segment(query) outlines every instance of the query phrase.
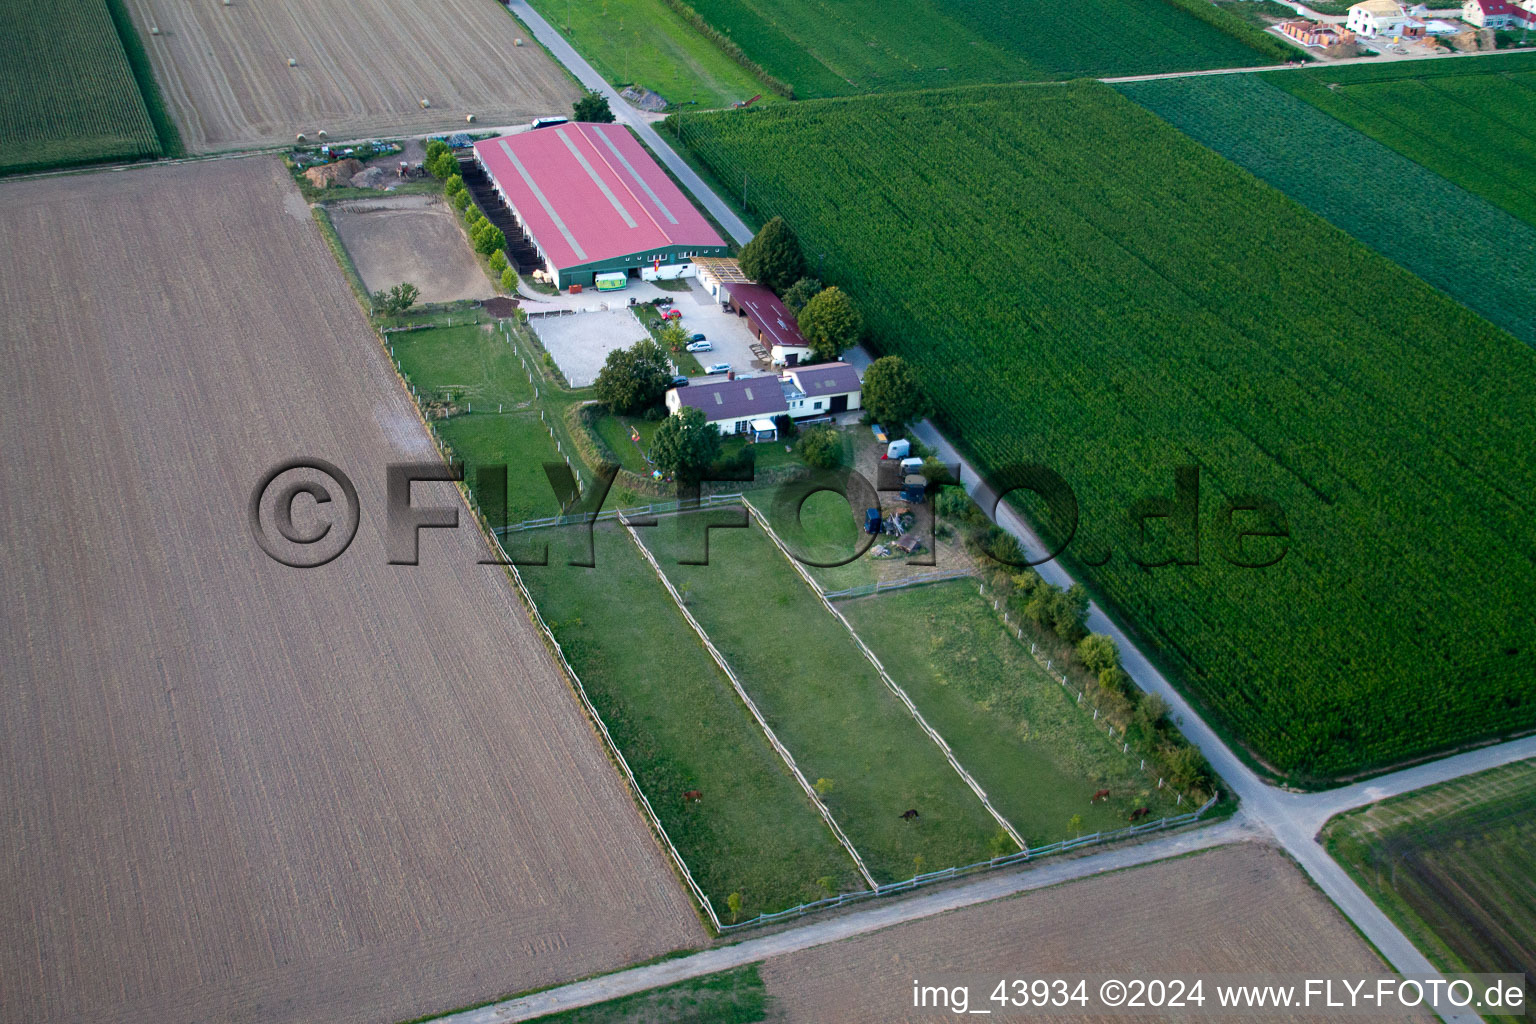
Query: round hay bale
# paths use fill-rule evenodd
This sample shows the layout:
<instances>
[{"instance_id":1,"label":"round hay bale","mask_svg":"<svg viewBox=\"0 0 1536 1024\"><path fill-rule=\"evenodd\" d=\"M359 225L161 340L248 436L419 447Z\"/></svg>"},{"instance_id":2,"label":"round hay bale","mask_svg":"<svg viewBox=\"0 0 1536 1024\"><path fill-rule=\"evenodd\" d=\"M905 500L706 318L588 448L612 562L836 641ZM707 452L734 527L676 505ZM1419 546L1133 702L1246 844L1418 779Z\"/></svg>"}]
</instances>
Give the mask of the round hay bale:
<instances>
[{"instance_id":1,"label":"round hay bale","mask_svg":"<svg viewBox=\"0 0 1536 1024\"><path fill-rule=\"evenodd\" d=\"M296 143L303 144L307 142L307 136L303 133L296 133Z\"/></svg>"},{"instance_id":2,"label":"round hay bale","mask_svg":"<svg viewBox=\"0 0 1536 1024\"><path fill-rule=\"evenodd\" d=\"M466 123L475 123L476 119L476 115L472 113L466 115Z\"/></svg>"},{"instance_id":3,"label":"round hay bale","mask_svg":"<svg viewBox=\"0 0 1536 1024\"><path fill-rule=\"evenodd\" d=\"M427 98L423 98L419 100L420 107L423 109L427 109L430 107L430 103Z\"/></svg>"},{"instance_id":4,"label":"round hay bale","mask_svg":"<svg viewBox=\"0 0 1536 1024\"><path fill-rule=\"evenodd\" d=\"M521 37L514 38L514 47L520 47L524 45Z\"/></svg>"},{"instance_id":5,"label":"round hay bale","mask_svg":"<svg viewBox=\"0 0 1536 1024\"><path fill-rule=\"evenodd\" d=\"M158 26L151 26L150 31L151 35L155 36L159 36L161 32Z\"/></svg>"},{"instance_id":6,"label":"round hay bale","mask_svg":"<svg viewBox=\"0 0 1536 1024\"><path fill-rule=\"evenodd\" d=\"M321 139L329 138L326 131L322 129L317 131L317 137Z\"/></svg>"},{"instance_id":7,"label":"round hay bale","mask_svg":"<svg viewBox=\"0 0 1536 1024\"><path fill-rule=\"evenodd\" d=\"M297 62L295 58L291 57L287 59L287 65L292 68L297 66Z\"/></svg>"}]
</instances>

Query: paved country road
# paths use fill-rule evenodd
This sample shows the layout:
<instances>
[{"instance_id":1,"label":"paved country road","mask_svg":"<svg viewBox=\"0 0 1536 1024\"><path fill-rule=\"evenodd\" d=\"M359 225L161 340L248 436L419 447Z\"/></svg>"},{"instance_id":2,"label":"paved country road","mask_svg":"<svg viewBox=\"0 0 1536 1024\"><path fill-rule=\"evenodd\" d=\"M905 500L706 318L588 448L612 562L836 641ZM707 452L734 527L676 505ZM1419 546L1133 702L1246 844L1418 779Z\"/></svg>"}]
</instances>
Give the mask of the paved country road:
<instances>
[{"instance_id":1,"label":"paved country road","mask_svg":"<svg viewBox=\"0 0 1536 1024\"><path fill-rule=\"evenodd\" d=\"M1536 755L1536 735L1422 764L1360 783L1321 793L1293 793L1269 785L1241 761L1096 603L1087 618L1090 629L1115 637L1125 669L1143 690L1161 695L1184 731L1242 802L1239 812L1230 822L1081 857L992 874L952 888L871 905L851 913L685 957L569 985L444 1018L454 1024L499 1024L572 1008L714 972L986 900L1255 836L1270 838L1288 852L1400 974L1433 975L1439 973L1315 840L1319 829L1333 815L1389 797ZM584 85L605 95L618 119L633 129L739 244L750 239L752 232L655 131L645 116L625 102L525 0L510 0L509 8ZM969 490L988 508L991 497L976 472L930 421L915 426L913 433L947 462L959 462ZM1046 551L1022 518L1005 504L998 506L997 519L1037 559ZM1058 562L1039 565L1040 574L1054 585L1069 586L1074 580ZM1153 78L1270 70L1261 67L1143 76ZM869 354L857 349L844 357L862 368L869 363ZM1477 1015L1441 1015L1454 1024L1476 1024Z\"/></svg>"}]
</instances>

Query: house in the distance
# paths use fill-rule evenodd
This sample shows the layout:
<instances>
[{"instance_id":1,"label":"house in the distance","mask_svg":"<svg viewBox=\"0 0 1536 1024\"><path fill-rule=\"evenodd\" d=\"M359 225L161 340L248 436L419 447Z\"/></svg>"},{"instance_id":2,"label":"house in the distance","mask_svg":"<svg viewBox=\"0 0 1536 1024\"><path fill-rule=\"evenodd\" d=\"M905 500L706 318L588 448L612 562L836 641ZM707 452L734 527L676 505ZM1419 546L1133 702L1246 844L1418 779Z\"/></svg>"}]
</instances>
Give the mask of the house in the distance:
<instances>
[{"instance_id":1,"label":"house in the distance","mask_svg":"<svg viewBox=\"0 0 1536 1024\"><path fill-rule=\"evenodd\" d=\"M1394 0L1364 0L1349 7L1346 28L1361 37L1393 36L1402 34L1406 26L1413 20L1406 9Z\"/></svg>"},{"instance_id":2,"label":"house in the distance","mask_svg":"<svg viewBox=\"0 0 1536 1024\"><path fill-rule=\"evenodd\" d=\"M836 362L798 367L780 376L729 377L723 380L670 389L665 396L666 409L673 415L688 407L700 409L707 422L716 426L723 435L746 435L757 441L775 439L774 418L786 415L794 419L819 419L860 408L861 383L857 370L848 363Z\"/></svg>"},{"instance_id":3,"label":"house in the distance","mask_svg":"<svg viewBox=\"0 0 1536 1024\"><path fill-rule=\"evenodd\" d=\"M1530 8L1503 0L1464 0L1462 20L1477 27L1497 30L1531 28L1536 28L1536 0L1532 0Z\"/></svg>"}]
</instances>

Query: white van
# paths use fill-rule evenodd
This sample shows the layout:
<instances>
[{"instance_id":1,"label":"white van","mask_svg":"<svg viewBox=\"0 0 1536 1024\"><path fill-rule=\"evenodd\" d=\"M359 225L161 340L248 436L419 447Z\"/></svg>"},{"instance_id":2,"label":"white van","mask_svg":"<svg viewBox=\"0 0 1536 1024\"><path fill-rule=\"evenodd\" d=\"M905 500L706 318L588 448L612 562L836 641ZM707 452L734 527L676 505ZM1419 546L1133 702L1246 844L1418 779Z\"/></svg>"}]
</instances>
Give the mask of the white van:
<instances>
[{"instance_id":1,"label":"white van","mask_svg":"<svg viewBox=\"0 0 1536 1024\"><path fill-rule=\"evenodd\" d=\"M888 442L886 457L889 459L902 459L907 458L910 454L910 442L905 439L899 439Z\"/></svg>"},{"instance_id":2,"label":"white van","mask_svg":"<svg viewBox=\"0 0 1536 1024\"><path fill-rule=\"evenodd\" d=\"M920 473L924 464L924 460L920 458L911 457L901 459L900 464L901 473L905 476Z\"/></svg>"}]
</instances>

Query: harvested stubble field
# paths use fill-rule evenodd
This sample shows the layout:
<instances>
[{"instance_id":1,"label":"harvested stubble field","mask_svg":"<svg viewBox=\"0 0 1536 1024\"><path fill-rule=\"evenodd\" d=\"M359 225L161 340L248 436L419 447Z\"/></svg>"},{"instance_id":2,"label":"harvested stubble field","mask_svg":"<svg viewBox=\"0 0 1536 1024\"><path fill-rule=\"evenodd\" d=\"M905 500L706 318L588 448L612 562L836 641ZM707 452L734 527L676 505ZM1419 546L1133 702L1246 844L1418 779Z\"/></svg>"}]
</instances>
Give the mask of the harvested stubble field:
<instances>
[{"instance_id":1,"label":"harvested stubble field","mask_svg":"<svg viewBox=\"0 0 1536 1024\"><path fill-rule=\"evenodd\" d=\"M701 940L699 923L501 570L476 565L486 547L470 529L424 535L419 568L385 564L384 465L434 452L280 163L262 158L0 185L0 247L30 255L0 279L6 371L0 387L0 423L11 446L0 470L7 599L0 614L4 691L0 698L0 935L0 1018L9 1021L391 1021L603 970ZM353 476L364 514L350 551L321 569L285 569L258 551L245 519L251 487L277 461L305 453L330 459ZM454 492L417 486L418 503L445 503Z\"/></svg>"},{"instance_id":2,"label":"harvested stubble field","mask_svg":"<svg viewBox=\"0 0 1536 1024\"><path fill-rule=\"evenodd\" d=\"M1388 970L1337 911L1282 854L1262 845L1245 843L992 902L767 961L759 970L782 1022L929 1022L951 1015L945 1010L912 1012L912 979L1010 978L1076 974L1147 978L1177 972L1207 974L1306 973L1325 965L1331 974L1385 975ZM1163 1021L1169 1017L1125 1015L1108 1018L1117 1021ZM1052 1021L1104 1020L1052 1013ZM1030 1010L990 1018L1026 1021ZM1262 1018L1295 1021L1329 1019L1299 1015ZM971 1007L996 1008L981 997L973 994ZM1432 1020L1428 1014L1404 1020Z\"/></svg>"},{"instance_id":3,"label":"harvested stubble field","mask_svg":"<svg viewBox=\"0 0 1536 1024\"><path fill-rule=\"evenodd\" d=\"M333 139L430 131L464 125L467 113L475 113L481 125L506 125L568 111L579 90L500 5L489 0L444 0L427 5L389 3L385 0L277 0L273 2L224 4L199 0L126 0L149 48L158 80L189 150L204 151L292 141L296 133L326 130Z\"/></svg>"}]
</instances>

